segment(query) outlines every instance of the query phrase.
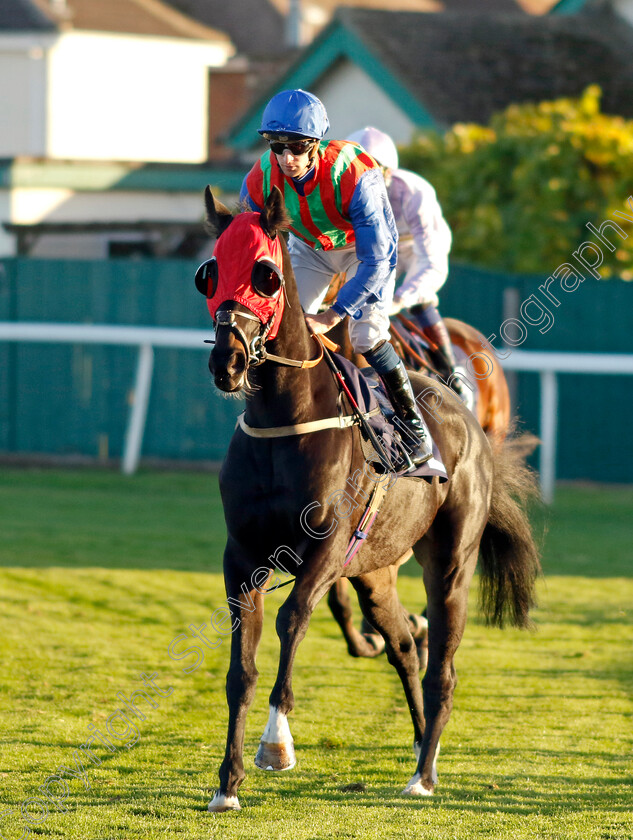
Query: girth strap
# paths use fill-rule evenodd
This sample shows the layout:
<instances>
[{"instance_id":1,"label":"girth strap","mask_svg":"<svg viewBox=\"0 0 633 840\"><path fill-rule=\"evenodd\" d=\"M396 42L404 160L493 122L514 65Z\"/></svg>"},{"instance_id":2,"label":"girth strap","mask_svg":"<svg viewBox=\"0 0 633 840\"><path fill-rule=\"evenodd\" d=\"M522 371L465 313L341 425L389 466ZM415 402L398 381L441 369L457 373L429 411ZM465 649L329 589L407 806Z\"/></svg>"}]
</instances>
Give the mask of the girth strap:
<instances>
[{"instance_id":1,"label":"girth strap","mask_svg":"<svg viewBox=\"0 0 633 840\"><path fill-rule=\"evenodd\" d=\"M254 438L269 438L286 437L310 433L326 429L335 428L345 429L358 424L358 419L356 415L349 415L334 417L293 425L262 428L251 427L244 421L244 412L237 417L237 425L248 435ZM379 413L381 408L377 407L363 416L370 417Z\"/></svg>"}]
</instances>

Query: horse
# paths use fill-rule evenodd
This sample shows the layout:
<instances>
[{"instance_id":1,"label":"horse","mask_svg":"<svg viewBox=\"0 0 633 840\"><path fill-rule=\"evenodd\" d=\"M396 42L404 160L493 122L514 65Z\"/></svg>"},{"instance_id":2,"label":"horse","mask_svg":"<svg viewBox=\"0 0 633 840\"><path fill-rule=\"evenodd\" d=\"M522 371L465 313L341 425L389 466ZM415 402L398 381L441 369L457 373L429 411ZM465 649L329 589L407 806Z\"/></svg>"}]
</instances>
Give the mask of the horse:
<instances>
[{"instance_id":1,"label":"horse","mask_svg":"<svg viewBox=\"0 0 633 840\"><path fill-rule=\"evenodd\" d=\"M460 320L447 317L444 321L454 348L459 348L472 363L472 370L465 373L462 379L465 388L474 392L475 412L481 426L492 442L501 441L508 435L511 419L511 411L509 389L504 372L489 344L482 334L474 327ZM403 313L392 319L391 331L393 344L410 369L436 374L432 364L426 356L421 356L408 342L403 327L410 329L428 341L423 331Z\"/></svg>"},{"instance_id":2,"label":"horse","mask_svg":"<svg viewBox=\"0 0 633 840\"><path fill-rule=\"evenodd\" d=\"M493 446L501 445L510 432L511 412L509 389L504 372L483 334L469 324L454 318L444 318L453 346L462 350L466 357L472 360L472 368L463 380L465 389L476 389L475 412L481 426ZM351 657L375 658L385 651L385 640L365 619L360 630L356 629L347 579L341 577L333 586L328 594L328 606L340 628ZM414 343L416 335L428 343L428 339L408 312L391 319L391 343L410 370L420 371L437 376L430 358ZM424 614L409 613L403 609L417 646L421 671L426 667L428 651L428 623ZM360 367L368 367L362 355L354 353L349 340L346 318L329 333L339 346L343 355ZM326 296L326 304L334 301L336 294L346 279L345 275L335 275ZM535 439L524 435L521 444L512 440L518 457L519 449L525 449L525 454L535 447ZM397 566L393 571L395 583L398 571Z\"/></svg>"},{"instance_id":3,"label":"horse","mask_svg":"<svg viewBox=\"0 0 633 840\"><path fill-rule=\"evenodd\" d=\"M254 761L259 768L281 771L295 766L295 752L287 717L294 706L292 674L294 659L316 605L340 576L351 578L366 616L385 638L388 658L400 677L411 714L417 764L404 792L412 796L432 796L437 782L436 758L442 732L449 718L456 679L453 659L465 628L469 584L481 554L483 609L491 624L527 627L540 563L523 503L513 495L521 489L517 471L505 467L502 449L494 452L475 418L452 393L443 394L442 414L422 407L451 479L443 484L401 477L389 482L377 518L361 550L345 565L345 555L358 521L343 504L340 491L351 478L364 500L392 473L367 468L358 419L354 413L341 417L337 411L342 399L335 376L323 359L323 343L308 330L282 232L290 223L280 191L273 187L261 213L230 213L205 189L207 224L218 236L213 259L195 283L205 293L217 329L208 365L217 388L228 395L245 394L245 410L232 437L219 478L227 531L223 568L231 625L231 648L226 687L229 716L225 754L219 769L219 786L207 808L214 813L240 809L238 790L244 778L243 752L246 720L258 677L255 658L262 631L264 594L275 569L294 562L292 587L275 620L281 647L277 675L269 700L269 717ZM429 619L429 663L421 684L413 640L400 608L389 567L412 548L423 568ZM411 375L416 394L434 386L434 381L421 375ZM425 536L431 548L419 550Z\"/></svg>"}]
</instances>

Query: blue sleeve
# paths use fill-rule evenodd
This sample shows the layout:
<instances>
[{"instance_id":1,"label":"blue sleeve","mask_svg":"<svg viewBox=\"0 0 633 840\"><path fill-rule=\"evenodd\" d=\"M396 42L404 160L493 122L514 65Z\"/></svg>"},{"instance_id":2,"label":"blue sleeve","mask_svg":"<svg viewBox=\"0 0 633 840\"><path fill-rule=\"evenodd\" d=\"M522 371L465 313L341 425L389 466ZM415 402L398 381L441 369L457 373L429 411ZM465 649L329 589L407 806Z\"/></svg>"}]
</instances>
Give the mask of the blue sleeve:
<instances>
[{"instance_id":1,"label":"blue sleeve","mask_svg":"<svg viewBox=\"0 0 633 840\"><path fill-rule=\"evenodd\" d=\"M239 199L241 204L245 203L250 206L253 211L257 212L261 212L262 208L258 207L253 200L248 192L247 183L248 174L244 179L241 187Z\"/></svg>"},{"instance_id":2,"label":"blue sleeve","mask_svg":"<svg viewBox=\"0 0 633 840\"><path fill-rule=\"evenodd\" d=\"M362 174L352 197L349 208L349 214L354 230L356 241L356 253L360 263L355 276L345 283L332 307L341 317L348 314L353 316L364 303L378 301L397 261L397 246L398 236L395 222L387 194L383 175L381 169L371 169Z\"/></svg>"}]
</instances>

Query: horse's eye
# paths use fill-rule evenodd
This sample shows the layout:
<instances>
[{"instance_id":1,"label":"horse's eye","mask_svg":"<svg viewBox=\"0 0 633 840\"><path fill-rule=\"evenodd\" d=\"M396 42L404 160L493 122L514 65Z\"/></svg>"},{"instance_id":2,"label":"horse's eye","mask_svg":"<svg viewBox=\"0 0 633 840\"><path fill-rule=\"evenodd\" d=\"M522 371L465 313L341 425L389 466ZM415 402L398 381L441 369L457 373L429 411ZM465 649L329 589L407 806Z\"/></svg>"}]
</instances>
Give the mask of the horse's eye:
<instances>
[{"instance_id":1,"label":"horse's eye","mask_svg":"<svg viewBox=\"0 0 633 840\"><path fill-rule=\"evenodd\" d=\"M281 286L281 278L277 271L268 264L263 262L255 262L253 268L251 280L254 290L263 297L273 297L279 290Z\"/></svg>"},{"instance_id":2,"label":"horse's eye","mask_svg":"<svg viewBox=\"0 0 633 840\"><path fill-rule=\"evenodd\" d=\"M214 257L200 265L195 274L195 283L197 290L208 298L212 298L217 290L218 280L218 268L216 258Z\"/></svg>"}]
</instances>

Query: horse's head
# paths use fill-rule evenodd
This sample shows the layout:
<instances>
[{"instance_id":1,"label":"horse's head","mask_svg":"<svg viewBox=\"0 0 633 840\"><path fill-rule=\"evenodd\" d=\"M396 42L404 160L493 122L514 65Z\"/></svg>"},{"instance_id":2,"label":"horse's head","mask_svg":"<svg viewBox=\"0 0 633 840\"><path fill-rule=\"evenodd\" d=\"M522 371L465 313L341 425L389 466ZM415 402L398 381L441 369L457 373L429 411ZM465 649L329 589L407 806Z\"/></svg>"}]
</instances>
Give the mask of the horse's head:
<instances>
[{"instance_id":1,"label":"horse's head","mask_svg":"<svg viewBox=\"0 0 633 840\"><path fill-rule=\"evenodd\" d=\"M284 251L278 232L289 223L282 195L275 186L261 213L244 212L233 216L227 208L215 200L208 186L205 195L208 226L218 238L212 259L201 265L196 274L196 286L207 298L208 307L215 324L215 345L208 362L217 388L229 393L239 392L248 382L248 367L262 363L264 342L275 337L282 319L285 301L284 290Z\"/></svg>"}]
</instances>

